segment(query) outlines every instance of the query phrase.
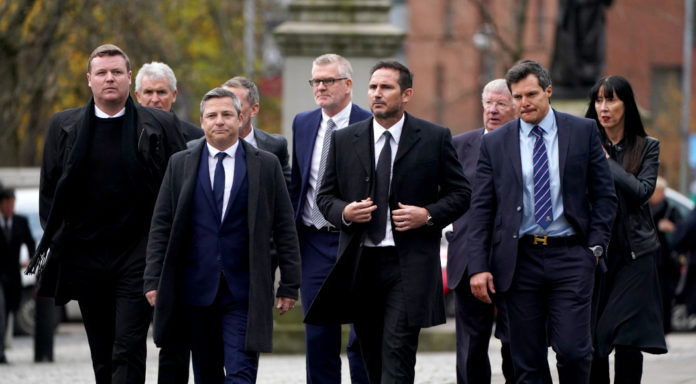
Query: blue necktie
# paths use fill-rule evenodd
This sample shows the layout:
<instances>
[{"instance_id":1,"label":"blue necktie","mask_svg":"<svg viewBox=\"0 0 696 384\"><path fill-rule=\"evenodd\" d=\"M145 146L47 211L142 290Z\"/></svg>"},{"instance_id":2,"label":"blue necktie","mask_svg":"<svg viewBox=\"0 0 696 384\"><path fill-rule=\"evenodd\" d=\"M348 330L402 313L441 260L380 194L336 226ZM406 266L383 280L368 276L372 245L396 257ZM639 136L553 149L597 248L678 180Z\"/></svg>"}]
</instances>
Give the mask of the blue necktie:
<instances>
[{"instance_id":1,"label":"blue necktie","mask_svg":"<svg viewBox=\"0 0 696 384\"><path fill-rule=\"evenodd\" d=\"M214 174L213 187L213 191L216 205L219 209L220 221L222 220L222 216L224 211L223 206L224 199L225 179L225 174L223 164L223 160L226 156L226 152L220 152L214 156L217 158L217 162Z\"/></svg>"},{"instance_id":2,"label":"blue necktie","mask_svg":"<svg viewBox=\"0 0 696 384\"><path fill-rule=\"evenodd\" d=\"M550 190L550 179L548 165L548 157L546 148L543 137L544 131L540 126L533 126L532 133L536 136L536 140L534 146L533 160L534 164L533 168L534 174L534 202L535 222L545 230L553 221L553 214Z\"/></svg>"}]
</instances>

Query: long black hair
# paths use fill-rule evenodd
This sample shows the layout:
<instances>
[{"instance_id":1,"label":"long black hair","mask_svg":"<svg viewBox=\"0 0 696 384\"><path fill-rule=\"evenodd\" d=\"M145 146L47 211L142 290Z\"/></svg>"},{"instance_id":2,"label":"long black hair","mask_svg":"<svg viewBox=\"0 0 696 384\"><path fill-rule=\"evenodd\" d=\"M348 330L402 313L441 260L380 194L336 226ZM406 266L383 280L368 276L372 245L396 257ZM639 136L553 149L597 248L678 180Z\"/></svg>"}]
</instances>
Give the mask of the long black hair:
<instances>
[{"instance_id":1,"label":"long black hair","mask_svg":"<svg viewBox=\"0 0 696 384\"><path fill-rule=\"evenodd\" d=\"M630 173L634 174L637 172L640 165L641 156L644 144L644 139L647 135L639 113L632 88L628 80L621 76L615 75L612 75L601 78L592 88L589 95L590 99L587 111L585 117L590 118L595 120L597 124L603 144L608 140L605 130L599 120L595 105L600 89L603 90L603 98L616 97L624 103L624 147L625 154L623 162L624 169Z\"/></svg>"}]
</instances>

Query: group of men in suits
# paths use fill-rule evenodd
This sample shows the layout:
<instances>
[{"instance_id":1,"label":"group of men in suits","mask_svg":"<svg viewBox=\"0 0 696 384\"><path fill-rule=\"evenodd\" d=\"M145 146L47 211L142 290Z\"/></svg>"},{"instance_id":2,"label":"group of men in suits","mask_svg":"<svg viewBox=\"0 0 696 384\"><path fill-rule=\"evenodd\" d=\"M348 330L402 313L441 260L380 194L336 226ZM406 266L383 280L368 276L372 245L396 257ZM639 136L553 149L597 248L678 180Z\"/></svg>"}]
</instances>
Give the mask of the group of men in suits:
<instances>
[{"instance_id":1,"label":"group of men in suits","mask_svg":"<svg viewBox=\"0 0 696 384\"><path fill-rule=\"evenodd\" d=\"M347 59L331 53L313 60L310 83L318 109L298 114L293 123L293 162L290 170L286 140L251 126L259 110L258 88L249 80L239 76L204 94L200 107L202 132L189 130L170 110L177 93L175 76L165 63L149 63L136 76L136 96L145 109L129 99L130 61L117 46L106 45L96 48L88 60L87 77L93 96L87 106L55 114L48 132L42 168L40 215L46 231L29 269L40 272L38 294L55 297L58 304L76 298L82 310L97 382L144 382L145 336L154 306L154 340L163 350L160 382L188 381L189 348L192 352L195 382L255 382L259 353L271 351L272 307L283 314L292 309L301 291L306 326L307 382L340 383L341 324L353 324L347 348L352 382L413 382L419 329L445 322L439 247L442 228L455 221L451 255L450 282L458 297L458 348L468 348L458 359L459 382L478 382L470 367L481 358L492 321L491 295L510 321L509 348L517 382L549 381L545 351L547 339L557 352L562 382L582 382L590 360L589 305L593 270L607 244L616 200L594 123L551 110L551 87L546 70L533 61L522 61L509 70L504 88L499 80L483 91L485 128L452 141L449 130L404 112L413 94L413 73L396 61L381 61L372 68L368 86L369 112L352 103L352 69ZM469 182L475 180L471 211L465 216L472 194ZM280 284L274 288L276 267L280 269ZM519 118L506 123L514 110ZM490 381L490 370L479 377ZM488 304L474 303L472 295Z\"/></svg>"}]
</instances>

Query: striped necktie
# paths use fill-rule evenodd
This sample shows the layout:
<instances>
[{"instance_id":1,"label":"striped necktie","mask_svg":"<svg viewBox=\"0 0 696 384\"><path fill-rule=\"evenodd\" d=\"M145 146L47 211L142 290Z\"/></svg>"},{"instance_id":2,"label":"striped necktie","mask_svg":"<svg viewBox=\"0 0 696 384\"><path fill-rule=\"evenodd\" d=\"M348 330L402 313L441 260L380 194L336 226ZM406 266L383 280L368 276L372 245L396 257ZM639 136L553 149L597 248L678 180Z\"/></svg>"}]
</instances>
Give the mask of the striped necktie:
<instances>
[{"instance_id":1,"label":"striped necktie","mask_svg":"<svg viewBox=\"0 0 696 384\"><path fill-rule=\"evenodd\" d=\"M323 180L326 169L326 164L330 147L330 143L332 132L335 130L336 126L335 122L330 118L327 122L327 128L324 137L319 169L317 179L316 186L314 190L314 206L311 212L311 220L315 227L319 229L323 228L329 225L329 223L322 215L316 203L317 194Z\"/></svg>"},{"instance_id":2,"label":"striped necktie","mask_svg":"<svg viewBox=\"0 0 696 384\"><path fill-rule=\"evenodd\" d=\"M548 166L548 157L546 148L543 137L545 132L540 126L534 126L532 132L536 138L533 155L534 187L534 213L536 223L545 229L553 222L553 212L551 200L550 185L550 178Z\"/></svg>"}]
</instances>

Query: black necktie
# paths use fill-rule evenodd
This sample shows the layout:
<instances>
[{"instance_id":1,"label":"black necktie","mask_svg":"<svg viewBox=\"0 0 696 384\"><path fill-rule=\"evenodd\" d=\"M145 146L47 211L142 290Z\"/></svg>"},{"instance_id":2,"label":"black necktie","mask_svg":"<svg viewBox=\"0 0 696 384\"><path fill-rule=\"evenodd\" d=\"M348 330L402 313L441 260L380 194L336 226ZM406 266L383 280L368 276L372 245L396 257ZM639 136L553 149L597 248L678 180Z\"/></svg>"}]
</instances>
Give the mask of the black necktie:
<instances>
[{"instance_id":1,"label":"black necktie","mask_svg":"<svg viewBox=\"0 0 696 384\"><path fill-rule=\"evenodd\" d=\"M387 217L387 213L389 206L389 194L391 167L391 147L390 143L391 135L389 131L385 131L383 135L384 139L384 144L379 156L376 168L375 185L375 191L374 202L378 208L373 212L368 235L369 238L375 245L381 242L385 236Z\"/></svg>"},{"instance_id":2,"label":"black necktie","mask_svg":"<svg viewBox=\"0 0 696 384\"><path fill-rule=\"evenodd\" d=\"M11 229L9 221L9 218L5 218L4 224L2 230L3 228L3 233L8 243L11 241Z\"/></svg>"},{"instance_id":3,"label":"black necktie","mask_svg":"<svg viewBox=\"0 0 696 384\"><path fill-rule=\"evenodd\" d=\"M223 160L226 156L226 152L220 152L214 156L218 159L214 174L213 189L216 205L219 209L220 220L221 222L224 209L223 204L224 200L225 178L225 174L223 164Z\"/></svg>"}]
</instances>

